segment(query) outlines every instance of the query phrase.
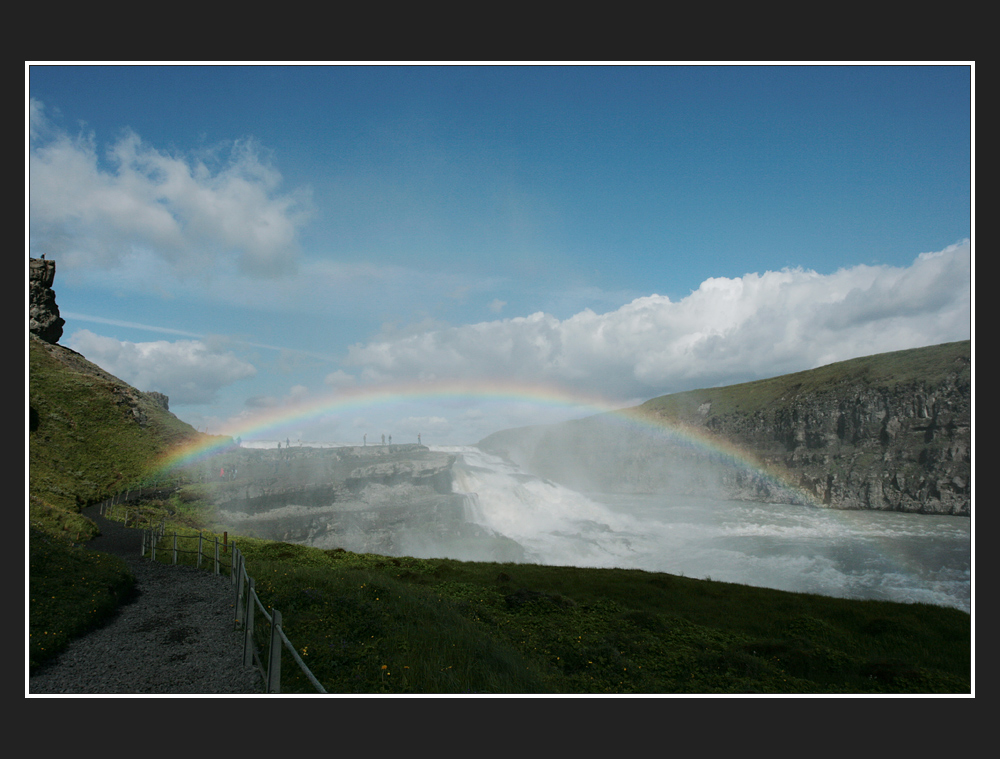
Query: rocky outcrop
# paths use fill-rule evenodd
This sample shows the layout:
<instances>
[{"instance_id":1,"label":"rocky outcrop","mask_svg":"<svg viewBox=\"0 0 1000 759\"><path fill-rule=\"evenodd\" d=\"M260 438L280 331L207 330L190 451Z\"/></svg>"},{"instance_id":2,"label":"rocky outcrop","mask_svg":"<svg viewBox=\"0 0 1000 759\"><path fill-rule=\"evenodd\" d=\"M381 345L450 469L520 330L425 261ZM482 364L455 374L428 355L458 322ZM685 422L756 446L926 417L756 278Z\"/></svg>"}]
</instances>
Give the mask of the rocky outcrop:
<instances>
[{"instance_id":1,"label":"rocky outcrop","mask_svg":"<svg viewBox=\"0 0 1000 759\"><path fill-rule=\"evenodd\" d=\"M578 489L612 492L677 492L765 502L802 502L842 509L871 509L970 516L971 510L971 344L966 341L843 362L810 371L740 385L687 392L655 399L625 413L599 416L551 427L504 431L479 442L479 448L508 457L535 474Z\"/></svg>"},{"instance_id":2,"label":"rocky outcrop","mask_svg":"<svg viewBox=\"0 0 1000 759\"><path fill-rule=\"evenodd\" d=\"M150 391L145 394L148 398L165 411L169 411L169 397L161 392L154 391Z\"/></svg>"},{"instance_id":3,"label":"rocky outcrop","mask_svg":"<svg viewBox=\"0 0 1000 759\"><path fill-rule=\"evenodd\" d=\"M29 262L29 332L54 345L61 338L65 321L60 316L55 300L55 294L52 288L55 274L55 261L31 258Z\"/></svg>"},{"instance_id":4,"label":"rocky outcrop","mask_svg":"<svg viewBox=\"0 0 1000 759\"><path fill-rule=\"evenodd\" d=\"M127 418L137 423L141 428L150 427L152 417L160 417L159 411L169 412L169 397L161 393L140 391L86 360L84 356L73 350L57 344L47 342L33 334L28 337L31 345L66 370L77 375L90 377L99 384Z\"/></svg>"}]
</instances>

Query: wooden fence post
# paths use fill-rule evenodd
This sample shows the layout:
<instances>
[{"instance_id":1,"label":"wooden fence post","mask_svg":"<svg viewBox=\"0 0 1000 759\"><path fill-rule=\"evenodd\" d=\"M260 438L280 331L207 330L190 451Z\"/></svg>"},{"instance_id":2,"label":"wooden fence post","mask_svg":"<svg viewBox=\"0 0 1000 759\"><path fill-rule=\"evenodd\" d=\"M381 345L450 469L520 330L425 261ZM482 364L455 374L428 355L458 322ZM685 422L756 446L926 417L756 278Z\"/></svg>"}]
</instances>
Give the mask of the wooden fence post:
<instances>
[{"instance_id":1,"label":"wooden fence post","mask_svg":"<svg viewBox=\"0 0 1000 759\"><path fill-rule=\"evenodd\" d=\"M265 693L281 693L281 662L283 642L290 644L284 636L281 612L274 608L269 616L265 610L264 615L271 623L266 671L261 656L257 656L257 665L254 661L254 607L258 600L255 588L255 580L246 573L245 560L234 541L230 566L231 586L235 585L236 624L244 623L244 666L255 666L264 678ZM151 521L151 529L141 531L141 556L145 556L148 544L151 560L155 561L158 538L165 534L164 525L154 526ZM295 661L320 693L327 693L293 648L291 653ZM214 539L214 574L220 574L219 540L217 535ZM173 535L173 564L177 563L178 547L176 530ZM203 552L203 534L199 533L198 563L200 568ZM241 595L245 586L246 590L245 602ZM137 515L136 522L140 521Z\"/></svg>"},{"instance_id":2,"label":"wooden fence post","mask_svg":"<svg viewBox=\"0 0 1000 759\"><path fill-rule=\"evenodd\" d=\"M255 583L253 578L249 578L249 583L246 601L245 626L244 639L244 666L251 666L253 663L253 625L254 607Z\"/></svg>"},{"instance_id":3,"label":"wooden fence post","mask_svg":"<svg viewBox=\"0 0 1000 759\"><path fill-rule=\"evenodd\" d=\"M272 609L272 618L270 638L268 668L266 682L266 693L280 693L281 661L282 648L280 631L281 627L281 613L276 609Z\"/></svg>"},{"instance_id":4,"label":"wooden fence post","mask_svg":"<svg viewBox=\"0 0 1000 759\"><path fill-rule=\"evenodd\" d=\"M243 568L242 554L238 555L234 552L233 560L236 567L237 565L236 584L237 613L236 622L242 622L244 618L243 614L242 597L244 573Z\"/></svg>"}]
</instances>

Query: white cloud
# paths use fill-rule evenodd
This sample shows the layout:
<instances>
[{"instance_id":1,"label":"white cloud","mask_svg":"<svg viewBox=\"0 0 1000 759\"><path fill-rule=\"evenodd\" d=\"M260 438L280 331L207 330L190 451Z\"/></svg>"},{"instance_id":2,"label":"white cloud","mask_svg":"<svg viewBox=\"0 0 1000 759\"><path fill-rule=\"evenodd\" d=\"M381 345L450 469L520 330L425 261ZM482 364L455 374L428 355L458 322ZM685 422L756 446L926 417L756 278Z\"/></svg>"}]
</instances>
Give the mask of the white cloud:
<instances>
[{"instance_id":1,"label":"white cloud","mask_svg":"<svg viewBox=\"0 0 1000 759\"><path fill-rule=\"evenodd\" d=\"M324 379L324 384L332 388L337 388L350 387L356 385L356 380L353 376L342 370L337 370L328 374Z\"/></svg>"},{"instance_id":2,"label":"white cloud","mask_svg":"<svg viewBox=\"0 0 1000 759\"><path fill-rule=\"evenodd\" d=\"M360 368L364 379L403 382L414 378L499 379L560 383L615 398L648 397L687 388L736 382L810 368L851 357L969 338L971 321L971 247L968 239L939 252L920 255L910 267L857 266L826 275L800 269L707 280L694 292L675 303L665 296L649 295L602 315L587 309L563 321L541 312L529 316L433 330L355 345L350 348L347 363Z\"/></svg>"},{"instance_id":3,"label":"white cloud","mask_svg":"<svg viewBox=\"0 0 1000 759\"><path fill-rule=\"evenodd\" d=\"M255 367L230 352L213 351L200 340L161 341L134 343L98 335L84 329L76 331L69 340L68 345L108 372L141 390L163 392L170 397L171 405L203 404L212 402L221 388L256 375Z\"/></svg>"},{"instance_id":4,"label":"white cloud","mask_svg":"<svg viewBox=\"0 0 1000 759\"><path fill-rule=\"evenodd\" d=\"M128 131L109 148L101 162L94 135L71 137L45 120L43 105L32 100L30 111L31 148L29 156L31 248L35 255L59 256L68 263L110 268L137 250L151 250L179 273L190 274L206 267L206 256L235 255L242 271L255 276L271 276L291 269L295 261L297 230L307 216L308 197L304 193L280 194L281 175L263 157L261 148L251 139L233 142L227 160L218 160L215 156L189 157L170 155L144 143L138 135Z\"/></svg>"},{"instance_id":5,"label":"white cloud","mask_svg":"<svg viewBox=\"0 0 1000 759\"><path fill-rule=\"evenodd\" d=\"M489 310L494 313L499 313L502 311L503 307L507 305L507 302L499 299L494 299L488 306Z\"/></svg>"}]
</instances>

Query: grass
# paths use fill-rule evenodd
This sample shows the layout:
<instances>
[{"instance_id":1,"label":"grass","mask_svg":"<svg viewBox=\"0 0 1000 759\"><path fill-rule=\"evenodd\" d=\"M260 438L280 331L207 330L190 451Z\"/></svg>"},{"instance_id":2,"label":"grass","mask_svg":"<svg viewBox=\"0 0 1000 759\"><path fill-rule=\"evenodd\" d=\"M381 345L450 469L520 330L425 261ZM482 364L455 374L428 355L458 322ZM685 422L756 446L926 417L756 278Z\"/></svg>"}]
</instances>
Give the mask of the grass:
<instances>
[{"instance_id":1,"label":"grass","mask_svg":"<svg viewBox=\"0 0 1000 759\"><path fill-rule=\"evenodd\" d=\"M142 482L158 457L180 442L198 435L195 430L160 407L146 396L99 369L72 351L31 339L29 343L29 402L33 419L28 451L29 481L33 523L40 529L53 534L66 531L57 512L76 513L85 505L96 502ZM93 535L93 524L85 528Z\"/></svg>"},{"instance_id":2,"label":"grass","mask_svg":"<svg viewBox=\"0 0 1000 759\"><path fill-rule=\"evenodd\" d=\"M89 551L66 543L33 529L29 537L29 573L30 577L28 627L28 646L29 666L32 670L52 659L74 639L99 626L113 616L121 602L129 596L135 582L124 561L117 557Z\"/></svg>"},{"instance_id":3,"label":"grass","mask_svg":"<svg viewBox=\"0 0 1000 759\"><path fill-rule=\"evenodd\" d=\"M264 606L282 610L284 631L327 692L357 694L626 694L967 693L971 692L970 616L958 610L930 605L840 599L626 569L595 569L378 556L236 537ZM314 694L315 690L286 651L282 661L282 691ZM171 526L157 560L172 561ZM268 629L258 614L256 637L266 641ZM193 537L198 531L180 526L179 531ZM191 563L194 556L182 553L179 561Z\"/></svg>"},{"instance_id":4,"label":"grass","mask_svg":"<svg viewBox=\"0 0 1000 759\"><path fill-rule=\"evenodd\" d=\"M971 371L970 361L971 341L959 341L935 346L886 353L838 362L813 369L745 383L678 393L651 399L634 409L636 415L652 414L683 420L693 417L702 404L711 403L710 415L751 414L762 410L792 403L798 396L831 394L836 395L844 384L863 384L869 387L886 389L918 382L932 385L939 382L960 367L967 376Z\"/></svg>"},{"instance_id":5,"label":"grass","mask_svg":"<svg viewBox=\"0 0 1000 759\"><path fill-rule=\"evenodd\" d=\"M928 605L841 599L625 569L595 569L378 556L228 535L243 552L262 604L282 611L285 633L329 693L368 694L587 694L918 693L963 694L971 692L971 619L959 610ZM29 642L31 667L44 662L71 640L107 618L128 593L132 580L120 559L87 552L33 530L31 542L31 596ZM172 533L179 534L179 563L195 564L199 533L210 556L216 534L206 529L200 503L177 498L140 505L146 520L167 522L157 560L172 562ZM282 692L316 692L286 650L282 662ZM258 614L257 640L266 641L267 627Z\"/></svg>"}]
</instances>

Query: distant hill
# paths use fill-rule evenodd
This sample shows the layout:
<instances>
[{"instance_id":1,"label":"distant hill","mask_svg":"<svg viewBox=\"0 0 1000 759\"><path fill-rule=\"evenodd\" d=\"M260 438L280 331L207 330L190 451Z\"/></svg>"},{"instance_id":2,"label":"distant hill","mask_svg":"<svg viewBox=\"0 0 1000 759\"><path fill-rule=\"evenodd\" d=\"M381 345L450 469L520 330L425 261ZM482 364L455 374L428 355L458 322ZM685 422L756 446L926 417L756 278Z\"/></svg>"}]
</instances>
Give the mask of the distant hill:
<instances>
[{"instance_id":1,"label":"distant hill","mask_svg":"<svg viewBox=\"0 0 1000 759\"><path fill-rule=\"evenodd\" d=\"M958 342L859 358L810 370L732 386L695 390L658 397L632 409L559 424L500 431L482 440L477 447L508 458L536 474L582 490L614 492L670 492L712 494L727 498L764 501L803 500L835 508L888 510L965 515L971 514L971 341Z\"/></svg>"},{"instance_id":2,"label":"distant hill","mask_svg":"<svg viewBox=\"0 0 1000 759\"><path fill-rule=\"evenodd\" d=\"M41 523L52 518L54 511L72 514L87 504L99 501L140 482L156 459L171 448L203 435L168 411L168 398L162 394L141 392L96 366L74 351L29 334L29 437L28 446L29 492L33 523Z\"/></svg>"}]
</instances>

